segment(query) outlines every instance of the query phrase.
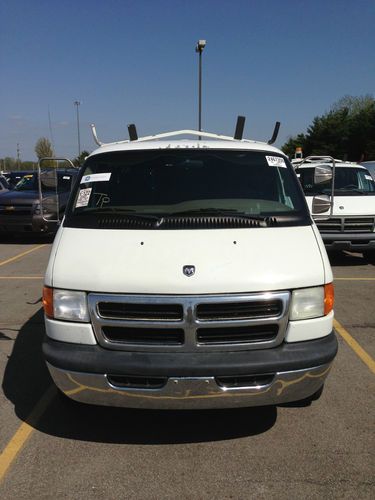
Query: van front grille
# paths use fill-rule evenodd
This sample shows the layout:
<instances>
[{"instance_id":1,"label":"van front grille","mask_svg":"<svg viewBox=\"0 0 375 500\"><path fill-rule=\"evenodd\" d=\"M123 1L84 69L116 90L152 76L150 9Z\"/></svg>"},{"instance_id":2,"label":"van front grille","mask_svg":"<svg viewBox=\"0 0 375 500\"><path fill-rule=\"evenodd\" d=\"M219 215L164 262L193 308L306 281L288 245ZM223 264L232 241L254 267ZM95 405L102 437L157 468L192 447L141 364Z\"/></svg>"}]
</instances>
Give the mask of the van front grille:
<instances>
[{"instance_id":1,"label":"van front grille","mask_svg":"<svg viewBox=\"0 0 375 500\"><path fill-rule=\"evenodd\" d=\"M373 232L375 227L375 217L370 216L368 217L336 217L330 218L326 220L321 220L317 219L316 222L317 226L321 233L366 233Z\"/></svg>"},{"instance_id":2,"label":"van front grille","mask_svg":"<svg viewBox=\"0 0 375 500\"><path fill-rule=\"evenodd\" d=\"M266 301L240 302L218 303L212 303L199 304L197 308L197 318L200 320L206 320L249 319L271 317L280 315L282 308L282 302L279 300L264 300Z\"/></svg>"},{"instance_id":3,"label":"van front grille","mask_svg":"<svg viewBox=\"0 0 375 500\"><path fill-rule=\"evenodd\" d=\"M180 329L165 329L139 328L105 326L102 330L105 337L107 339L111 342L120 342L126 344L151 345L182 345L184 341L184 331Z\"/></svg>"},{"instance_id":4,"label":"van front grille","mask_svg":"<svg viewBox=\"0 0 375 500\"><path fill-rule=\"evenodd\" d=\"M100 302L98 305L98 312L100 317L105 318L111 318L127 320L167 321L178 321L183 319L183 309L181 305L177 304L139 304L129 303L107 302Z\"/></svg>"},{"instance_id":5,"label":"van front grille","mask_svg":"<svg viewBox=\"0 0 375 500\"><path fill-rule=\"evenodd\" d=\"M198 343L208 345L248 343L271 341L276 338L278 331L278 325L260 325L258 326L232 327L208 328L199 328L197 331L197 339Z\"/></svg>"},{"instance_id":6,"label":"van front grille","mask_svg":"<svg viewBox=\"0 0 375 500\"><path fill-rule=\"evenodd\" d=\"M199 352L249 350L270 348L280 344L284 339L287 326L290 298L290 291L277 292L217 295L139 295L99 294L93 293L87 294L91 321L98 343L106 349L151 352Z\"/></svg>"}]
</instances>

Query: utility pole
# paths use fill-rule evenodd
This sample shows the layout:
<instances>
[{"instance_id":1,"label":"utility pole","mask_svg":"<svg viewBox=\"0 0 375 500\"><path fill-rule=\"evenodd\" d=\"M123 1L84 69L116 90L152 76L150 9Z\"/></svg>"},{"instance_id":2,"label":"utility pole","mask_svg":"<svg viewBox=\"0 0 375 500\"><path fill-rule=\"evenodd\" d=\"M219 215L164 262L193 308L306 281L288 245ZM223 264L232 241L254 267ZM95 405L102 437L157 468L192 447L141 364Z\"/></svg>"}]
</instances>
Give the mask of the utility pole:
<instances>
[{"instance_id":1,"label":"utility pole","mask_svg":"<svg viewBox=\"0 0 375 500\"><path fill-rule=\"evenodd\" d=\"M17 144L17 167L19 171L20 169L20 149L19 145L20 146L18 142Z\"/></svg>"},{"instance_id":2,"label":"utility pole","mask_svg":"<svg viewBox=\"0 0 375 500\"><path fill-rule=\"evenodd\" d=\"M202 52L206 45L206 40L198 40L195 50L199 55L199 74L198 78L199 82L198 87L199 87L198 94L199 94L198 99L198 130L201 131L202 129L201 117L202 111ZM201 140L201 138L199 135L199 140Z\"/></svg>"},{"instance_id":3,"label":"utility pole","mask_svg":"<svg viewBox=\"0 0 375 500\"><path fill-rule=\"evenodd\" d=\"M81 103L81 102L77 100L73 102L76 107L77 126L77 130L78 148L78 157L79 157L81 152L80 137L80 132L79 113L79 107Z\"/></svg>"}]
</instances>

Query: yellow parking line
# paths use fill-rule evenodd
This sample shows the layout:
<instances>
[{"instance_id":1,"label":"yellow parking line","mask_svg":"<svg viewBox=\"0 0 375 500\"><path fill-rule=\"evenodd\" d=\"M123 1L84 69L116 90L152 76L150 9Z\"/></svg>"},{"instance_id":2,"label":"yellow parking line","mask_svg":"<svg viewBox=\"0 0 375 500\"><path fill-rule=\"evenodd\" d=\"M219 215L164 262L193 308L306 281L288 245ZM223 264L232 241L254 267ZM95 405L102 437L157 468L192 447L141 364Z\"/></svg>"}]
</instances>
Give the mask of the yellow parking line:
<instances>
[{"instance_id":1,"label":"yellow parking line","mask_svg":"<svg viewBox=\"0 0 375 500\"><path fill-rule=\"evenodd\" d=\"M28 250L17 255L4 261L0 262L0 266L2 266L9 263L14 261L24 256L41 248L46 246L46 244L44 244L31 248L33 249Z\"/></svg>"},{"instance_id":2,"label":"yellow parking line","mask_svg":"<svg viewBox=\"0 0 375 500\"><path fill-rule=\"evenodd\" d=\"M14 280L18 279L25 280L42 279L45 277L43 276L0 276L0 280L10 280L14 279Z\"/></svg>"},{"instance_id":3,"label":"yellow parking line","mask_svg":"<svg viewBox=\"0 0 375 500\"><path fill-rule=\"evenodd\" d=\"M51 385L37 403L28 417L25 422L22 423L5 448L0 455L0 482L2 481L14 460L29 438L38 422L52 400L56 393L56 389L55 386Z\"/></svg>"},{"instance_id":4,"label":"yellow parking line","mask_svg":"<svg viewBox=\"0 0 375 500\"><path fill-rule=\"evenodd\" d=\"M360 358L368 367L374 374L375 372L375 361L360 345L348 332L337 320L334 320L334 327L335 329Z\"/></svg>"}]
</instances>

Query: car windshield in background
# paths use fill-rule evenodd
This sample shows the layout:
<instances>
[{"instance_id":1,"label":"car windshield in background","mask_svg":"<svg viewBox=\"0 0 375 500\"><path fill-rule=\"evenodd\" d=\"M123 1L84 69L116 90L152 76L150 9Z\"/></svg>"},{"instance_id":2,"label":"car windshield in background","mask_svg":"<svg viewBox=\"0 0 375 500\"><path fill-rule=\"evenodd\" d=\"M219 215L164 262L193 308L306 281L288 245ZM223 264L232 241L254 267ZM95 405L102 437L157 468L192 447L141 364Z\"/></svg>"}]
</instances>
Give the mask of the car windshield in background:
<instances>
[{"instance_id":1,"label":"car windshield in background","mask_svg":"<svg viewBox=\"0 0 375 500\"><path fill-rule=\"evenodd\" d=\"M369 171L374 180L375 180L375 161L367 161L369 162L364 162L362 165Z\"/></svg>"},{"instance_id":2,"label":"car windshield in background","mask_svg":"<svg viewBox=\"0 0 375 500\"><path fill-rule=\"evenodd\" d=\"M350 196L354 196L359 194L368 195L375 195L375 183L368 171L362 168L336 167L335 170L335 195ZM302 168L296 169L296 173L299 178L306 196L313 196L319 194L330 194L332 187L332 180L319 184L314 184L314 167L310 168Z\"/></svg>"},{"instance_id":3,"label":"car windshield in background","mask_svg":"<svg viewBox=\"0 0 375 500\"><path fill-rule=\"evenodd\" d=\"M56 172L51 170L49 171L42 171L41 180L42 192L56 192L56 188L59 193L70 191L72 179L73 175L69 173L65 173L57 172L57 189L55 180L56 176ZM38 178L37 174L28 174L23 177L17 184L14 189L16 191L38 191L39 188L38 183Z\"/></svg>"},{"instance_id":4,"label":"car windshield in background","mask_svg":"<svg viewBox=\"0 0 375 500\"><path fill-rule=\"evenodd\" d=\"M16 185L13 190L20 191L29 191L36 190L38 189L37 176L36 174L28 174L30 175L25 175Z\"/></svg>"},{"instance_id":5,"label":"car windshield in background","mask_svg":"<svg viewBox=\"0 0 375 500\"><path fill-rule=\"evenodd\" d=\"M163 217L178 215L185 216L240 214L264 216L295 215L305 214L306 206L303 194L296 181L291 167L282 156L263 152L178 149L172 150L154 150L104 153L93 156L86 161L81 180L71 204L69 216L115 213L139 215L145 214Z\"/></svg>"}]
</instances>

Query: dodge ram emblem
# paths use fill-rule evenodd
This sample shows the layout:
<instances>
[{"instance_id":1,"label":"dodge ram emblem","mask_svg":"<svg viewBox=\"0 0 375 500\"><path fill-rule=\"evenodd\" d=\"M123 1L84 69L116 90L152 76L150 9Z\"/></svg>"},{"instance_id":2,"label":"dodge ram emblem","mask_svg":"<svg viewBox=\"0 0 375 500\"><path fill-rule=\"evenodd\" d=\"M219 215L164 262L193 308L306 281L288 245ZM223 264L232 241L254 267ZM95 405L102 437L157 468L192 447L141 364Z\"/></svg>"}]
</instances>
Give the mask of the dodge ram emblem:
<instances>
[{"instance_id":1,"label":"dodge ram emblem","mask_svg":"<svg viewBox=\"0 0 375 500\"><path fill-rule=\"evenodd\" d=\"M183 267L183 274L187 276L188 277L193 276L195 273L195 266L193 265L186 265L184 266Z\"/></svg>"}]
</instances>

